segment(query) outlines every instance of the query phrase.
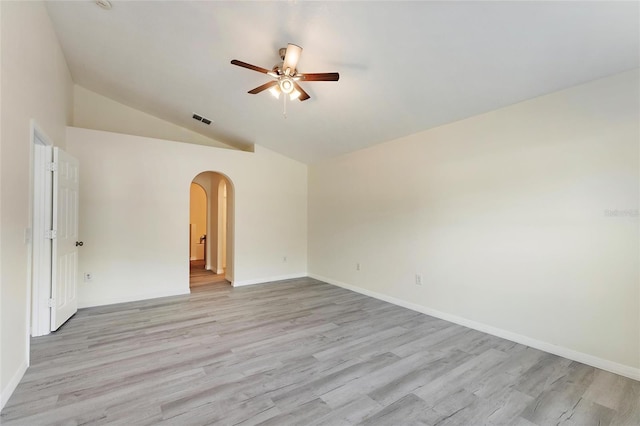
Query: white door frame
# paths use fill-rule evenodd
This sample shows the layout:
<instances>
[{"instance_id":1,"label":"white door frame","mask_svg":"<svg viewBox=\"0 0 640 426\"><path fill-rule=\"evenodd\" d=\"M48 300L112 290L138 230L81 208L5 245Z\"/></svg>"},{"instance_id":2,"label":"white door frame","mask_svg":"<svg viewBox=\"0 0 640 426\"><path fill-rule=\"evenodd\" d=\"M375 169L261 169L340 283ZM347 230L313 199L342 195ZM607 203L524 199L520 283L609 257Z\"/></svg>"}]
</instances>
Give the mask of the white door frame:
<instances>
[{"instance_id":1,"label":"white door frame","mask_svg":"<svg viewBox=\"0 0 640 426\"><path fill-rule=\"evenodd\" d=\"M46 232L52 229L52 173L46 168L52 161L53 143L35 121L31 119L31 145L33 151L31 213L32 221L31 240L32 244L31 261L31 307L31 316L30 320L32 336L42 336L50 333L50 313L49 300L51 296L52 261L51 252L51 239L46 237Z\"/></svg>"},{"instance_id":2,"label":"white door frame","mask_svg":"<svg viewBox=\"0 0 640 426\"><path fill-rule=\"evenodd\" d=\"M50 303L50 328L52 332L56 330L77 312L78 249L83 243L78 239L79 164L78 160L58 147L53 147L53 160L55 167L53 171L52 204L54 235L52 241L52 265Z\"/></svg>"}]
</instances>

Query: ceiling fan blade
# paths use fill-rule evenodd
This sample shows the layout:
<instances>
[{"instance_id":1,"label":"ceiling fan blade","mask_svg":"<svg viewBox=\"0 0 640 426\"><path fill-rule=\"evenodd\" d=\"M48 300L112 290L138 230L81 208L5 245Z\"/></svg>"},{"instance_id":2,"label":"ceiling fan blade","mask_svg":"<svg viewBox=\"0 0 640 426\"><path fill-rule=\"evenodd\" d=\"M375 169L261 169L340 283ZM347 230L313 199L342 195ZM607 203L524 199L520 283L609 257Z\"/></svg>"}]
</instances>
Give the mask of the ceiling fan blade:
<instances>
[{"instance_id":1,"label":"ceiling fan blade","mask_svg":"<svg viewBox=\"0 0 640 426\"><path fill-rule=\"evenodd\" d=\"M293 81L293 84L295 88L299 93L300 91L300 96L297 98L301 101L304 101L310 98L310 97L307 92L302 89L302 88L297 82Z\"/></svg>"},{"instance_id":2,"label":"ceiling fan blade","mask_svg":"<svg viewBox=\"0 0 640 426\"><path fill-rule=\"evenodd\" d=\"M300 81L339 81L339 73L335 72L333 73L318 73L298 74Z\"/></svg>"},{"instance_id":3,"label":"ceiling fan blade","mask_svg":"<svg viewBox=\"0 0 640 426\"><path fill-rule=\"evenodd\" d=\"M256 94L268 89L272 87L277 85L279 83L276 81L271 81L267 83L266 83L251 90L247 92L251 94Z\"/></svg>"},{"instance_id":4,"label":"ceiling fan blade","mask_svg":"<svg viewBox=\"0 0 640 426\"><path fill-rule=\"evenodd\" d=\"M270 72L270 71L264 68L260 67L237 60L236 61L235 59L231 61L231 64L235 65L252 70L266 74Z\"/></svg>"},{"instance_id":5,"label":"ceiling fan blade","mask_svg":"<svg viewBox=\"0 0 640 426\"><path fill-rule=\"evenodd\" d=\"M291 69L289 74L293 74L296 68L298 62L300 58L301 53L303 49L299 46L289 43L287 47L282 69L285 74L287 69Z\"/></svg>"}]
</instances>

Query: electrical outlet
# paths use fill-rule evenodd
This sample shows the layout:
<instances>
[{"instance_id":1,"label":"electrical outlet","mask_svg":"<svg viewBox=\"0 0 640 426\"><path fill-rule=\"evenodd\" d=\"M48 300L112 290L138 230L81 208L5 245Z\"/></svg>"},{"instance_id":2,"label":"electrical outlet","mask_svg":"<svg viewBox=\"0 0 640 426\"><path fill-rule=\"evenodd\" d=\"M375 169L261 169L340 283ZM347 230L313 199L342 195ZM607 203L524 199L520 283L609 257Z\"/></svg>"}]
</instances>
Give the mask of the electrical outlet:
<instances>
[{"instance_id":1,"label":"electrical outlet","mask_svg":"<svg viewBox=\"0 0 640 426\"><path fill-rule=\"evenodd\" d=\"M360 271L361 267L360 268L360 263L356 263L356 270L359 271Z\"/></svg>"},{"instance_id":2,"label":"electrical outlet","mask_svg":"<svg viewBox=\"0 0 640 426\"><path fill-rule=\"evenodd\" d=\"M84 280L85 282L89 282L93 280L93 276L92 273L85 273L84 276Z\"/></svg>"},{"instance_id":3,"label":"electrical outlet","mask_svg":"<svg viewBox=\"0 0 640 426\"><path fill-rule=\"evenodd\" d=\"M415 277L415 284L419 286L423 285L422 284L422 275L420 274L416 274Z\"/></svg>"}]
</instances>

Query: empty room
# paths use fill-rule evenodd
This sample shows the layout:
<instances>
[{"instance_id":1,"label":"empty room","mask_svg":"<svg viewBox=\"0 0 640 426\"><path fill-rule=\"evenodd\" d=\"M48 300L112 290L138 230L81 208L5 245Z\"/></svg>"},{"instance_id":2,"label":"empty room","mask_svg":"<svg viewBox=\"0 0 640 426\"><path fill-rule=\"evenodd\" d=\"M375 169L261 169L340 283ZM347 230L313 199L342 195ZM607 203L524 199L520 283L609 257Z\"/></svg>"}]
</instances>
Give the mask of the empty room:
<instances>
[{"instance_id":1,"label":"empty room","mask_svg":"<svg viewBox=\"0 0 640 426\"><path fill-rule=\"evenodd\" d=\"M4 425L464 425L627 425L640 426L640 3L636 1L121 1L117 0L1 1L0 11L0 423Z\"/></svg>"}]
</instances>

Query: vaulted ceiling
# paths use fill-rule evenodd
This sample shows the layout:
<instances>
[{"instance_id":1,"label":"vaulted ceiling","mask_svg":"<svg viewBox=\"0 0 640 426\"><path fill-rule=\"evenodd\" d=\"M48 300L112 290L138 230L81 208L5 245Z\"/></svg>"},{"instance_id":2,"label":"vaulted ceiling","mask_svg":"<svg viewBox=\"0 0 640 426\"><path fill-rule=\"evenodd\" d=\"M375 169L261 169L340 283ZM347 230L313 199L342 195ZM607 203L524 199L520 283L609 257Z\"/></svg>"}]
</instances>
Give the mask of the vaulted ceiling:
<instances>
[{"instance_id":1,"label":"vaulted ceiling","mask_svg":"<svg viewBox=\"0 0 640 426\"><path fill-rule=\"evenodd\" d=\"M640 4L636 2L289 2L113 1L112 10L103 10L92 1L58 1L46 3L75 83L124 104L221 141L234 144L256 143L308 164L461 119L639 66ZM279 61L277 50L290 42L304 47L298 68L302 72L340 72L340 81L301 83L312 99L287 103L287 119L283 115L283 101L274 99L268 92L250 96L247 91L270 80L268 76L230 65L234 58L269 69ZM194 111L214 120L210 127L190 118Z\"/></svg>"}]
</instances>

